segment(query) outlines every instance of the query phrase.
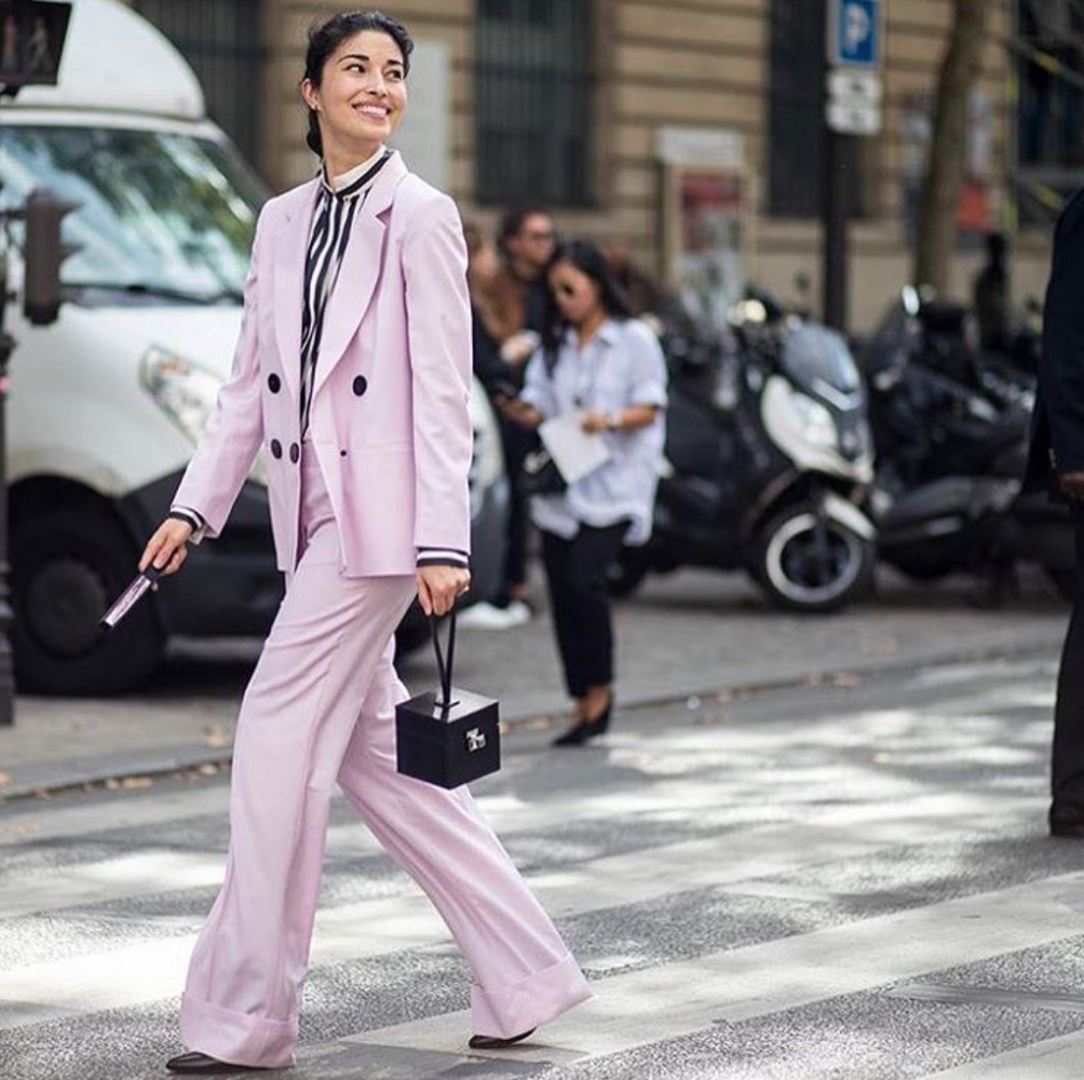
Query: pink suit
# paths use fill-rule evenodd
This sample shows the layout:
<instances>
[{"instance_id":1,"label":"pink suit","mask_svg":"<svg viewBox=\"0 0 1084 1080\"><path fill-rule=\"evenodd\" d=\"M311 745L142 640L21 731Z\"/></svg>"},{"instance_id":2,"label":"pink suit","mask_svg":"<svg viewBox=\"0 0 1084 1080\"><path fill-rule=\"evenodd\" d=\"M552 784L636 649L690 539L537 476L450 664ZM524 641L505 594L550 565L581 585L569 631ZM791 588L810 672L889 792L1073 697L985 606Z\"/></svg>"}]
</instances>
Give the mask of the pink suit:
<instances>
[{"instance_id":1,"label":"pink suit","mask_svg":"<svg viewBox=\"0 0 1084 1080\"><path fill-rule=\"evenodd\" d=\"M590 996L580 969L464 788L450 792L398 775L394 762L394 705L408 696L393 668L394 629L413 598L417 547L469 550L468 476L472 439L467 407L471 376L470 327L462 234L453 202L410 173L397 155L382 170L356 220L326 316L311 413L311 442L300 443L298 398L301 294L304 256L319 179L269 201L259 219L234 369L174 500L203 514L209 537L219 534L261 444L268 448L269 497L279 566L287 575L287 593L244 698L238 724L231 784L231 840L224 883L196 945L181 1006L181 1030L187 1047L239 1065L283 1066L294 1062L298 1012L318 894L329 800L336 781L372 832L431 897L473 969L472 1016L475 1033L508 1037L549 1020Z\"/></svg>"}]
</instances>

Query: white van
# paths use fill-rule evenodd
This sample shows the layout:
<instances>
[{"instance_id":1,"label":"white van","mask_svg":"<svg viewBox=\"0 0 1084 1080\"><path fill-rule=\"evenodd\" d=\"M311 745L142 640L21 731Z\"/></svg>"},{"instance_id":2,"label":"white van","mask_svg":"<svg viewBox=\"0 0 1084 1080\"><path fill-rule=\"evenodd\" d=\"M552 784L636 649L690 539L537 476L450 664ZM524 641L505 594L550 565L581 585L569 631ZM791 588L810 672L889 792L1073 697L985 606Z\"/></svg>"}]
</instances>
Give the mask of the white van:
<instances>
[{"instance_id":1,"label":"white van","mask_svg":"<svg viewBox=\"0 0 1084 1080\"><path fill-rule=\"evenodd\" d=\"M82 247L63 264L62 277L70 298L51 327L33 327L22 318L21 297L8 307L8 329L18 342L11 366L8 442L16 679L20 690L65 694L114 692L139 685L156 666L170 635L244 635L265 633L281 599L282 581L274 563L262 461L246 484L221 539L195 547L185 568L108 638L98 631L99 616L134 573L137 555L166 510L230 365L240 322L240 296L258 209L266 194L222 131L207 119L202 92L190 67L150 23L115 0L76 0L57 88L25 88L14 102L0 105L0 200L16 207L39 185L81 205L64 222L64 239ZM489 596L499 570L507 495L495 416L477 385L473 405L477 450L472 478L475 557L473 599ZM11 281L18 292L22 261L14 251Z\"/></svg>"}]
</instances>

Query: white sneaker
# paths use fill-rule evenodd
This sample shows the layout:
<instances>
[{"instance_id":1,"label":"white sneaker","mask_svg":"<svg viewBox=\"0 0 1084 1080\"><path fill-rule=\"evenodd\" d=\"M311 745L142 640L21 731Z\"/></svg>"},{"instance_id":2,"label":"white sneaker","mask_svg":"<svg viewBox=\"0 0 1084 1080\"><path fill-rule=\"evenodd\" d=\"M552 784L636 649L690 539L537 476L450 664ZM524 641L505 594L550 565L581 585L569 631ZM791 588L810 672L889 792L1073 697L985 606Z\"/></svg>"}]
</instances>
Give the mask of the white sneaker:
<instances>
[{"instance_id":1,"label":"white sneaker","mask_svg":"<svg viewBox=\"0 0 1084 1080\"><path fill-rule=\"evenodd\" d=\"M521 600L516 599L511 601L504 610L506 616L508 620L508 626L513 627L521 626L529 623L532 617L532 611L528 604Z\"/></svg>"},{"instance_id":2,"label":"white sneaker","mask_svg":"<svg viewBox=\"0 0 1084 1080\"><path fill-rule=\"evenodd\" d=\"M525 624L530 618L530 610L520 601L515 601L506 608L500 608L487 602L477 603L456 616L460 628L484 630L503 630ZM525 615L517 610L513 610L517 606L525 610Z\"/></svg>"}]
</instances>

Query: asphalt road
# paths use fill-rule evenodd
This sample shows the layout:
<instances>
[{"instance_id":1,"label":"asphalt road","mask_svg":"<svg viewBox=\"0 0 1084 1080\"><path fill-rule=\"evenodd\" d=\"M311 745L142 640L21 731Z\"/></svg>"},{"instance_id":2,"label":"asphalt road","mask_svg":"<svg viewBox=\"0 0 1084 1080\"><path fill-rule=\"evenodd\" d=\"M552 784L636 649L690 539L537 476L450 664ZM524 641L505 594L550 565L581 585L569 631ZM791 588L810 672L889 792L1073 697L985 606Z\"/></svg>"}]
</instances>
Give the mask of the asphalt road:
<instances>
[{"instance_id":1,"label":"asphalt road","mask_svg":"<svg viewBox=\"0 0 1084 1080\"><path fill-rule=\"evenodd\" d=\"M1069 610L1038 573L1023 577L1019 594L991 607L974 581L961 578L923 587L882 572L879 594L842 613L820 618L771 611L743 576L689 570L651 580L639 595L615 606L618 699L625 705L663 702L878 670L908 668L940 660L1023 654L1056 656ZM260 641L177 642L170 659L146 691L112 700L19 698L15 728L0 729L0 798L105 777L150 773L228 756L240 697L259 651ZM530 625L504 632L462 631L457 653L456 683L499 699L505 721L563 724L565 700L548 617L544 610ZM400 673L413 693L436 684L435 664L427 648L399 662Z\"/></svg>"},{"instance_id":2,"label":"asphalt road","mask_svg":"<svg viewBox=\"0 0 1084 1080\"><path fill-rule=\"evenodd\" d=\"M1084 842L1050 840L1045 833L1046 771L1053 672L1050 661L1007 660L846 677L810 686L624 710L604 745L564 752L547 749L548 731L521 730L509 740L505 769L475 790L517 862L558 923L592 982L596 997L516 1049L492 1055L466 1051L468 973L421 893L386 858L340 800L335 803L295 1078L636 1080L893 1080L903 1078L1077 1080L1084 1051ZM0 806L0 1076L14 1080L128 1080L165 1075L161 1063L179 1048L175 1015L191 942L220 880L227 838L225 777L192 772L131 787Z\"/></svg>"}]
</instances>

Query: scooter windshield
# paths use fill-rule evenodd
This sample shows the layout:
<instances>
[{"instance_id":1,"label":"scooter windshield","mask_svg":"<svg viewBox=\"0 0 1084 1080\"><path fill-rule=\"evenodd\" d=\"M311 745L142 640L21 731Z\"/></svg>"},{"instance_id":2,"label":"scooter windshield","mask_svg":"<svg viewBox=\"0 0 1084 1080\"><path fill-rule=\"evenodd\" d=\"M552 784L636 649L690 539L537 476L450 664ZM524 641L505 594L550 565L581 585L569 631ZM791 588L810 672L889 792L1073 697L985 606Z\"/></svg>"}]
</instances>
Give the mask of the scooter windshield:
<instances>
[{"instance_id":1,"label":"scooter windshield","mask_svg":"<svg viewBox=\"0 0 1084 1080\"><path fill-rule=\"evenodd\" d=\"M861 399L861 382L858 370L850 350L842 336L825 327L813 324L804 324L789 332L782 343L781 364L785 374L796 384L815 397L828 399L840 406L858 404Z\"/></svg>"}]
</instances>

